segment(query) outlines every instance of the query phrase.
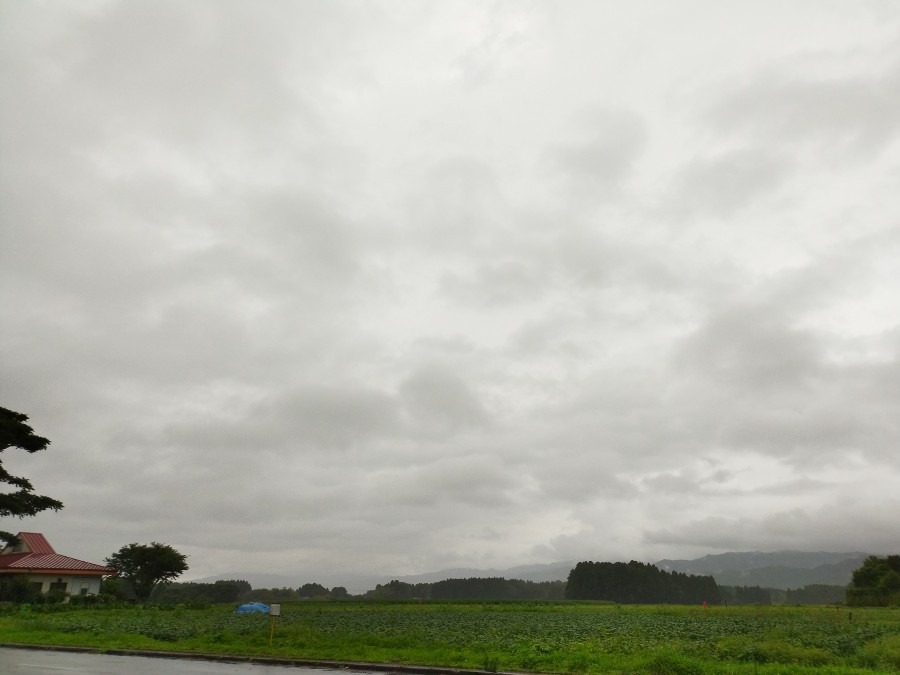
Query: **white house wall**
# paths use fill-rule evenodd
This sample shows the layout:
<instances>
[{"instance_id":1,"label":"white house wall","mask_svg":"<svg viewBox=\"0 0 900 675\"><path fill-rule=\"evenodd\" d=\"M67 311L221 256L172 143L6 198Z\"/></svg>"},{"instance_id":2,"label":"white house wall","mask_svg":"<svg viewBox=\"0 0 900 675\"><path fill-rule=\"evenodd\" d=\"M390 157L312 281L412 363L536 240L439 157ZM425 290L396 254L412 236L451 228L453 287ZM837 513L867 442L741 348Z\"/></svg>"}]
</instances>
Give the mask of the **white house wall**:
<instances>
[{"instance_id":1,"label":"white house wall","mask_svg":"<svg viewBox=\"0 0 900 675\"><path fill-rule=\"evenodd\" d=\"M28 582L35 583L41 582L41 592L45 593L49 592L51 585L60 581L66 583L66 593L72 595L78 595L83 594L94 595L99 594L101 581L99 577L74 576L58 575L54 576L42 575L31 575ZM82 593L82 586L84 585L86 590Z\"/></svg>"}]
</instances>

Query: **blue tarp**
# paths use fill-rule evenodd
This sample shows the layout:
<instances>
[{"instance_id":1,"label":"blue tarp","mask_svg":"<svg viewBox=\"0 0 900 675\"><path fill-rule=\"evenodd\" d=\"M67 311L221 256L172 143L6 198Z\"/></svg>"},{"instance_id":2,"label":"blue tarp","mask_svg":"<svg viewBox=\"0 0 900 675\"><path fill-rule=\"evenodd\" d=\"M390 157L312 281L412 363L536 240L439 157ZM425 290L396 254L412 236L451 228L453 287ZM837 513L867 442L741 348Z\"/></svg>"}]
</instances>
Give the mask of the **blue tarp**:
<instances>
[{"instance_id":1,"label":"blue tarp","mask_svg":"<svg viewBox=\"0 0 900 675\"><path fill-rule=\"evenodd\" d=\"M269 605L261 602L251 602L237 607L235 611L238 613L252 613L256 612L268 614L270 610Z\"/></svg>"}]
</instances>

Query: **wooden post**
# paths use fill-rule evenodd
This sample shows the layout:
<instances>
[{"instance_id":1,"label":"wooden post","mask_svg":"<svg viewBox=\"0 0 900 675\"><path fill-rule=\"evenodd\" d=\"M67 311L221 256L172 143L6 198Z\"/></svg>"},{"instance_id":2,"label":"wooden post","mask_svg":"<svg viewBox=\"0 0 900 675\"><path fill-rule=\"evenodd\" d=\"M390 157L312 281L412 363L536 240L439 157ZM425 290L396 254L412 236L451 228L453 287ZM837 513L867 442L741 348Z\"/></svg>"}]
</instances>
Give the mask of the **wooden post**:
<instances>
[{"instance_id":1,"label":"wooden post","mask_svg":"<svg viewBox=\"0 0 900 675\"><path fill-rule=\"evenodd\" d=\"M269 646L271 648L273 643L273 639L275 627L276 618L281 615L281 604L270 604L270 608L269 612L270 618L270 623Z\"/></svg>"}]
</instances>

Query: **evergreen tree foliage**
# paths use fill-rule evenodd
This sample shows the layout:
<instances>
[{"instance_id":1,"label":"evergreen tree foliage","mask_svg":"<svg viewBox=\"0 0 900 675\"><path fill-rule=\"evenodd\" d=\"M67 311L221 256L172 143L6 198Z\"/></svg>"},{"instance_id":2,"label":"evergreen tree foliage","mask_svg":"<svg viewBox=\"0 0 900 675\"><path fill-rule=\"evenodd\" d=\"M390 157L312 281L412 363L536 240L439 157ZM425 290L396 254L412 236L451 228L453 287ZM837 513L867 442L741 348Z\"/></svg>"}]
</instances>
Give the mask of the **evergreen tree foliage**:
<instances>
[{"instance_id":1,"label":"evergreen tree foliage","mask_svg":"<svg viewBox=\"0 0 900 675\"><path fill-rule=\"evenodd\" d=\"M785 603L794 605L801 604L842 604L846 601L847 589L843 586L820 584L811 584L798 589L788 590L786 592Z\"/></svg>"},{"instance_id":2,"label":"evergreen tree foliage","mask_svg":"<svg viewBox=\"0 0 900 675\"><path fill-rule=\"evenodd\" d=\"M508 579L500 577L480 578L473 578L463 579L448 579L433 583L431 589L430 598L436 600L467 599L488 600L562 599L563 582L536 582L518 579Z\"/></svg>"},{"instance_id":3,"label":"evergreen tree foliage","mask_svg":"<svg viewBox=\"0 0 900 675\"><path fill-rule=\"evenodd\" d=\"M35 494L33 486L28 479L8 473L0 462L0 483L6 483L13 487L15 491L0 493L0 517L11 516L21 518L35 515L46 510L58 511L63 508L62 502L46 496ZM34 433L32 427L27 424L28 415L0 407L0 453L9 448L14 447L33 453L43 450L50 444L49 440ZM0 531L0 542L13 544L17 538L12 532Z\"/></svg>"},{"instance_id":4,"label":"evergreen tree foliage","mask_svg":"<svg viewBox=\"0 0 900 675\"><path fill-rule=\"evenodd\" d=\"M432 583L411 584L395 580L383 585L380 584L365 594L365 598L402 600L419 599L446 600L525 600L529 599L562 600L564 593L564 582L558 581L536 582L518 579L508 579L500 577L481 578L473 577L465 579L448 579Z\"/></svg>"},{"instance_id":5,"label":"evergreen tree foliage","mask_svg":"<svg viewBox=\"0 0 900 675\"><path fill-rule=\"evenodd\" d=\"M660 570L654 565L633 561L627 562L581 562L570 572L565 591L565 598L577 600L605 600L625 604L718 604L720 600L719 590L713 576L699 576Z\"/></svg>"},{"instance_id":6,"label":"evergreen tree foliage","mask_svg":"<svg viewBox=\"0 0 900 675\"><path fill-rule=\"evenodd\" d=\"M731 606L738 605L768 605L772 604L771 590L758 586L719 586L720 597L723 603Z\"/></svg>"},{"instance_id":7,"label":"evergreen tree foliage","mask_svg":"<svg viewBox=\"0 0 900 675\"><path fill-rule=\"evenodd\" d=\"M375 589L369 591L365 594L365 598L392 600L407 600L430 597L430 590L431 584L422 583L420 584L411 584L397 580L393 580L386 584L377 584Z\"/></svg>"}]
</instances>

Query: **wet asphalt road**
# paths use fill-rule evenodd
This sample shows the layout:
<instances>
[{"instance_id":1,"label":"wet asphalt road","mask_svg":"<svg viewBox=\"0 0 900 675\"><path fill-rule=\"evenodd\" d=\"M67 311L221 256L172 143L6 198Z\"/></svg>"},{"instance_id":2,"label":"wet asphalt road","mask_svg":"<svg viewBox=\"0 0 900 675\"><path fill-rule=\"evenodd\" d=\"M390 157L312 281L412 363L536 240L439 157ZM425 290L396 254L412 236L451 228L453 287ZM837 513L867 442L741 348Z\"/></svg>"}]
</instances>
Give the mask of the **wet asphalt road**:
<instances>
[{"instance_id":1,"label":"wet asphalt road","mask_svg":"<svg viewBox=\"0 0 900 675\"><path fill-rule=\"evenodd\" d=\"M4 675L224 675L345 675L353 671L242 663L227 663L196 660L96 654L41 650L0 648L0 672Z\"/></svg>"}]
</instances>

